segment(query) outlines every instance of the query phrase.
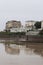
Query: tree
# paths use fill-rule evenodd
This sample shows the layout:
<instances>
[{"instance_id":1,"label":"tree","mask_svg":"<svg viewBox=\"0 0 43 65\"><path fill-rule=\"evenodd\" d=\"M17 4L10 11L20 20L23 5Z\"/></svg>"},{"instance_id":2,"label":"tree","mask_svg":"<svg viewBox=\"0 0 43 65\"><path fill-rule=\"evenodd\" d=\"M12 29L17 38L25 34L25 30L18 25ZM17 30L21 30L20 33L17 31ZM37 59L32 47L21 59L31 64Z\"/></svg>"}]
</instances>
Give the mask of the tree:
<instances>
[{"instance_id":1,"label":"tree","mask_svg":"<svg viewBox=\"0 0 43 65\"><path fill-rule=\"evenodd\" d=\"M41 27L41 22L36 22L34 25L36 29L42 28Z\"/></svg>"}]
</instances>

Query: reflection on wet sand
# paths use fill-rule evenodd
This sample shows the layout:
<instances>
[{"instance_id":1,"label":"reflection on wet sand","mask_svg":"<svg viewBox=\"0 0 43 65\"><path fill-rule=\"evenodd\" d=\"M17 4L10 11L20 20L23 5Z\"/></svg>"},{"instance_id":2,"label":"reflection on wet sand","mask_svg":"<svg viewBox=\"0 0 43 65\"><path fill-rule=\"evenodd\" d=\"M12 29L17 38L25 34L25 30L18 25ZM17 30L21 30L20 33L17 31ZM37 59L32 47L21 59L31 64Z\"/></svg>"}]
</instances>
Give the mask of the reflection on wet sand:
<instances>
[{"instance_id":1,"label":"reflection on wet sand","mask_svg":"<svg viewBox=\"0 0 43 65\"><path fill-rule=\"evenodd\" d=\"M15 55L20 53L20 51L19 46L18 46L14 44L13 45L11 44L6 44L5 47L5 51L10 54L15 54Z\"/></svg>"},{"instance_id":2,"label":"reflection on wet sand","mask_svg":"<svg viewBox=\"0 0 43 65\"><path fill-rule=\"evenodd\" d=\"M14 55L19 54L20 54L20 51L23 50L25 51L22 53L27 54L32 54L30 55L35 54L43 56L43 44L39 45L37 44L31 45L33 44L29 44L25 43L27 44L22 45L24 44L19 45L21 44L17 45L19 44L5 44L5 51L9 54L16 54Z\"/></svg>"},{"instance_id":3,"label":"reflection on wet sand","mask_svg":"<svg viewBox=\"0 0 43 65\"><path fill-rule=\"evenodd\" d=\"M33 44L29 43L23 44L24 43L20 44L16 43L15 44L11 43L0 43L0 65L43 65L43 44Z\"/></svg>"},{"instance_id":4,"label":"reflection on wet sand","mask_svg":"<svg viewBox=\"0 0 43 65\"><path fill-rule=\"evenodd\" d=\"M33 44L29 45L26 44L26 50L24 51L28 52L30 51L26 51L29 49L31 52L32 54L32 52L38 55L39 55L43 56L43 44L38 45L38 44L31 45Z\"/></svg>"}]
</instances>

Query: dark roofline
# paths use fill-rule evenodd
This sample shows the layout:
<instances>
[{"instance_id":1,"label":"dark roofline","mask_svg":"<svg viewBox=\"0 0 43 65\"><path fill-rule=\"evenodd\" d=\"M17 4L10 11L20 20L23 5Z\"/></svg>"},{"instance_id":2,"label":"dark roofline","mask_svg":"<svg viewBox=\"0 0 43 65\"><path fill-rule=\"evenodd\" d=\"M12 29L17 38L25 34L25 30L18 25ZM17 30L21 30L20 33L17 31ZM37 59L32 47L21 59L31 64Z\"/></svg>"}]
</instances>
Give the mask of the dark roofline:
<instances>
[{"instance_id":1,"label":"dark roofline","mask_svg":"<svg viewBox=\"0 0 43 65\"><path fill-rule=\"evenodd\" d=\"M7 21L6 25L8 22L19 22L21 21L12 20L8 21Z\"/></svg>"}]
</instances>

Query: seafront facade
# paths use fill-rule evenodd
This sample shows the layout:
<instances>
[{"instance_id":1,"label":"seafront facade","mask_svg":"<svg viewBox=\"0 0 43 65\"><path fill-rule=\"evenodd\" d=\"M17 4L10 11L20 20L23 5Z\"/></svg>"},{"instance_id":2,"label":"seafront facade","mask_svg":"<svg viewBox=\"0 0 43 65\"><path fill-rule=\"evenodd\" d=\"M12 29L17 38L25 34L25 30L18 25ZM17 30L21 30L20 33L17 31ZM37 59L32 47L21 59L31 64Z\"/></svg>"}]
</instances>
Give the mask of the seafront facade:
<instances>
[{"instance_id":1,"label":"seafront facade","mask_svg":"<svg viewBox=\"0 0 43 65\"><path fill-rule=\"evenodd\" d=\"M37 35L43 28L43 21L35 21L33 20L25 21L25 25L24 27L21 23L21 21L20 21L13 20L9 21L6 23L5 32L7 31L8 32L16 32L14 33L19 32L25 32L27 36L28 35ZM36 28L36 26L40 27L41 28Z\"/></svg>"},{"instance_id":2,"label":"seafront facade","mask_svg":"<svg viewBox=\"0 0 43 65\"><path fill-rule=\"evenodd\" d=\"M8 31L13 28L20 28L21 26L21 22L20 21L12 20L10 22L9 20L6 24L6 28L4 28Z\"/></svg>"},{"instance_id":3,"label":"seafront facade","mask_svg":"<svg viewBox=\"0 0 43 65\"><path fill-rule=\"evenodd\" d=\"M39 32L43 29L43 25L42 27L43 24L43 20L42 22L40 21L39 20L37 25L39 25L39 21L41 24L42 25L38 27L41 27L36 29L35 24L36 26L37 21L26 21L25 26L22 25L20 21L11 20L13 21L9 21L6 23L6 27L4 32L0 32L0 39L5 40L14 40L15 43L16 41L19 42L43 42L43 36L41 35L39 35Z\"/></svg>"}]
</instances>

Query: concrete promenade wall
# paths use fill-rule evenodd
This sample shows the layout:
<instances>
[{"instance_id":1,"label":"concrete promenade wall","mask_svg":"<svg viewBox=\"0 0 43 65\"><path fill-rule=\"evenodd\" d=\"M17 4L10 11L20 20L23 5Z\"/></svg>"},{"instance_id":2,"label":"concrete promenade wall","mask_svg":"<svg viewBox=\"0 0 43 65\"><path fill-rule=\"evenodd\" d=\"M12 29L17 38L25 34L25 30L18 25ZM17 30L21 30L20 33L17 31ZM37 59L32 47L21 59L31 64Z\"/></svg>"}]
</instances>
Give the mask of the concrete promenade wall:
<instances>
[{"instance_id":1,"label":"concrete promenade wall","mask_svg":"<svg viewBox=\"0 0 43 65\"><path fill-rule=\"evenodd\" d=\"M34 42L43 42L43 36L35 35L27 35L29 36L25 35L9 35L3 34L5 35L1 34L3 35L0 34L0 40L12 40L17 41L21 41Z\"/></svg>"}]
</instances>

